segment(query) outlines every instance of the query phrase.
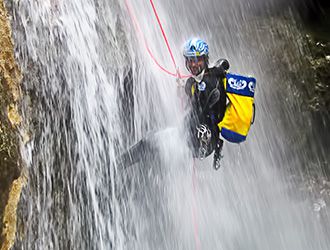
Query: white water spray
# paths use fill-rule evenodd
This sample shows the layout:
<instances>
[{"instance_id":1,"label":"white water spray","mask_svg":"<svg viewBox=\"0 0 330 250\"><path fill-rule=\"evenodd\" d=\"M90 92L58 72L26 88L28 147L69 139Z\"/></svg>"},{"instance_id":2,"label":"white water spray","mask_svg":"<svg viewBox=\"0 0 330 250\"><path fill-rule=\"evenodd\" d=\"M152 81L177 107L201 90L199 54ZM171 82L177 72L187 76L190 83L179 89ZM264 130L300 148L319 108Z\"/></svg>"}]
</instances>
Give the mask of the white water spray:
<instances>
[{"instance_id":1,"label":"white water spray","mask_svg":"<svg viewBox=\"0 0 330 250\"><path fill-rule=\"evenodd\" d=\"M304 151L295 152L291 139L295 138L284 124L295 125L296 105L290 92L281 96L275 81L288 81L285 71L273 76L277 66L271 63L269 54L279 46L276 34L271 33L271 23L253 15L255 5L239 1L180 1L155 3L179 65L184 65L181 55L181 44L191 36L203 37L210 45L212 62L221 57L229 58L233 72L254 75L257 79L257 118L246 143L239 145L225 144L223 167L218 171L212 170L210 158L198 163L194 172L192 159L183 137L177 128L182 124L183 114L175 79L161 72L148 55L133 27L124 3L119 4L113 1L16 1L12 3L14 34L19 61L23 68L25 99L25 121L35 134L26 149L31 148L32 158L28 167L29 183L24 193L21 212L24 227L15 246L20 249L328 249L329 241L326 236L326 223L321 223L311 209L311 203L307 194L305 199L298 199L297 184L289 182L285 166L305 164ZM172 70L171 61L149 2L140 0L131 3L151 50L165 67ZM149 132L167 129L166 135L160 137L157 143L160 149L154 156L125 170L116 165L115 157ZM291 119L285 124L281 119ZM297 51L300 44L293 44ZM330 220L325 212L324 220Z\"/></svg>"}]
</instances>

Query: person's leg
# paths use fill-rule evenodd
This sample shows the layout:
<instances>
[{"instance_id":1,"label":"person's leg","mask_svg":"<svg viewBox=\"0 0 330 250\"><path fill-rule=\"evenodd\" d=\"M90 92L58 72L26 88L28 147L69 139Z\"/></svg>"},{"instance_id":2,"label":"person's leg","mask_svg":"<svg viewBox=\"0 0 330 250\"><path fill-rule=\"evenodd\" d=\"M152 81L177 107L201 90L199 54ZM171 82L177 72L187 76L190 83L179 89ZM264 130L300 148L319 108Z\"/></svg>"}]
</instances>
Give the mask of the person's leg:
<instances>
[{"instance_id":1,"label":"person's leg","mask_svg":"<svg viewBox=\"0 0 330 250\"><path fill-rule=\"evenodd\" d=\"M216 132L216 138L215 142L214 153L213 166L216 170L220 168L221 164L221 158L223 157L222 152L223 144L223 140L218 136L220 136L219 129Z\"/></svg>"},{"instance_id":2,"label":"person's leg","mask_svg":"<svg viewBox=\"0 0 330 250\"><path fill-rule=\"evenodd\" d=\"M188 145L192 152L194 158L198 157L199 144L199 140L197 138L197 130L196 128L198 125L199 124L197 116L192 112L186 116L184 124L186 135Z\"/></svg>"}]
</instances>

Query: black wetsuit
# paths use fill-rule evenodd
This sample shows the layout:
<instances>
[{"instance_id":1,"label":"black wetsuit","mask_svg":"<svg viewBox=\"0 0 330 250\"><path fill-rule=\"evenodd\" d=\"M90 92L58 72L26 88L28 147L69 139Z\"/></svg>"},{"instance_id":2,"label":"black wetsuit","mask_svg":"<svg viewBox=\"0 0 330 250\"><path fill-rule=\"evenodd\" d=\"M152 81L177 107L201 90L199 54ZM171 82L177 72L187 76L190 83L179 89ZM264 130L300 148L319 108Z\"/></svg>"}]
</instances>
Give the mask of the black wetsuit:
<instances>
[{"instance_id":1,"label":"black wetsuit","mask_svg":"<svg viewBox=\"0 0 330 250\"><path fill-rule=\"evenodd\" d=\"M221 67L206 68L203 78L199 83L192 77L187 80L185 87L185 91L189 98L191 102L192 108L192 112L189 117L189 128L191 142L195 150L199 147L199 143L196 138L196 127L200 124L206 124L210 128L212 135L211 139L212 147L214 147L214 145L219 139L219 130L218 123L222 121L225 112L226 106L226 95L224 87L223 80L225 77L225 70ZM219 90L218 94L214 95L215 89ZM213 104L210 108L210 106L213 102ZM212 98L216 97L216 99Z\"/></svg>"}]
</instances>

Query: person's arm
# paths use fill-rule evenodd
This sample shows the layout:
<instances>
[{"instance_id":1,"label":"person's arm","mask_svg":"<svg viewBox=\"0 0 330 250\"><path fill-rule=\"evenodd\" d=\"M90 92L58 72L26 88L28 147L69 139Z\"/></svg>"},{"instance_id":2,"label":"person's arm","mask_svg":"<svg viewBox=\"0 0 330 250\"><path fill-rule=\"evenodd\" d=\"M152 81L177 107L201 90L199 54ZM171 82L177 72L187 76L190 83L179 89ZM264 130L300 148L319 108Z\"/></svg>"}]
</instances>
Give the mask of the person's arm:
<instances>
[{"instance_id":1,"label":"person's arm","mask_svg":"<svg viewBox=\"0 0 330 250\"><path fill-rule=\"evenodd\" d=\"M215 67L219 68L223 68L221 69L225 71L229 70L230 66L230 65L227 59L220 59L215 63Z\"/></svg>"},{"instance_id":2,"label":"person's arm","mask_svg":"<svg viewBox=\"0 0 330 250\"><path fill-rule=\"evenodd\" d=\"M219 59L215 64L216 71L217 76L222 80L219 81L221 81L219 85L218 86L218 90L219 88L220 92L225 92L224 81L224 80L226 77L226 75L230 67L230 65L227 59ZM229 101L227 97L227 95L225 95L226 101L226 106L228 105ZM222 98L224 98L223 96Z\"/></svg>"},{"instance_id":3,"label":"person's arm","mask_svg":"<svg viewBox=\"0 0 330 250\"><path fill-rule=\"evenodd\" d=\"M227 71L229 68L229 62L225 59L220 59L215 63L214 67L214 71L216 75L216 77L217 77L221 79L223 79L226 75Z\"/></svg>"}]
</instances>

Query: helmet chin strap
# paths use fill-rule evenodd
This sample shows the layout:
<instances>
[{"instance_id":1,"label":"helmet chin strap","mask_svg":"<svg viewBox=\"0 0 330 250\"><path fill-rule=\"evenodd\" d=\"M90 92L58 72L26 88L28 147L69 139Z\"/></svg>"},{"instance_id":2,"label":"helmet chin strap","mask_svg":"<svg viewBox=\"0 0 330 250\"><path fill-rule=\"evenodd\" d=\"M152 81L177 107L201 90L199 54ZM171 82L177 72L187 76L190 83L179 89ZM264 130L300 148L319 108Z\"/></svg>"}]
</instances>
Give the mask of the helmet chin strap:
<instances>
[{"instance_id":1,"label":"helmet chin strap","mask_svg":"<svg viewBox=\"0 0 330 250\"><path fill-rule=\"evenodd\" d=\"M203 77L204 77L205 69L203 69L201 73L200 73L196 76L193 75L192 77L196 80L195 81L199 82L198 83L202 81Z\"/></svg>"}]
</instances>

